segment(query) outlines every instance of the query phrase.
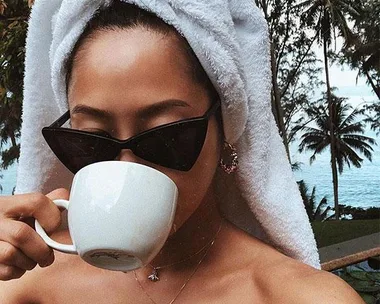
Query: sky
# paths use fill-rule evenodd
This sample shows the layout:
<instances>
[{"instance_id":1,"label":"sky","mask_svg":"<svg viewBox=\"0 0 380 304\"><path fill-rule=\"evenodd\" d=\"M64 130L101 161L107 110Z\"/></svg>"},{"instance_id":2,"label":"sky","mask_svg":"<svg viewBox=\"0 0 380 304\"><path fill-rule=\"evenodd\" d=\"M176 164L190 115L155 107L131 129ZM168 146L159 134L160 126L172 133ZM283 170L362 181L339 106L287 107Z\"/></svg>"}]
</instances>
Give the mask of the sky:
<instances>
[{"instance_id":1,"label":"sky","mask_svg":"<svg viewBox=\"0 0 380 304\"><path fill-rule=\"evenodd\" d=\"M369 85L366 84L365 78L361 77L357 78L357 71L350 70L348 67L341 67L334 65L331 68L330 79L331 85L338 88L337 95L344 97L348 97L353 105L356 106L365 101L372 101L376 100L376 97Z\"/></svg>"},{"instance_id":2,"label":"sky","mask_svg":"<svg viewBox=\"0 0 380 304\"><path fill-rule=\"evenodd\" d=\"M335 93L340 97L348 97L351 104L355 107L364 102L372 101L377 100L376 96L369 85L366 82L366 78L362 77L357 77L358 73L357 70L352 70L347 66L334 64L330 66L330 82L332 87L337 87L338 89ZM323 51L322 47L316 46L313 49L316 54L321 61L322 71L321 75L321 79L325 79L324 73L323 58ZM333 50L337 52L341 49L342 43L339 37L337 43L332 45ZM322 85L321 90L326 89Z\"/></svg>"}]
</instances>

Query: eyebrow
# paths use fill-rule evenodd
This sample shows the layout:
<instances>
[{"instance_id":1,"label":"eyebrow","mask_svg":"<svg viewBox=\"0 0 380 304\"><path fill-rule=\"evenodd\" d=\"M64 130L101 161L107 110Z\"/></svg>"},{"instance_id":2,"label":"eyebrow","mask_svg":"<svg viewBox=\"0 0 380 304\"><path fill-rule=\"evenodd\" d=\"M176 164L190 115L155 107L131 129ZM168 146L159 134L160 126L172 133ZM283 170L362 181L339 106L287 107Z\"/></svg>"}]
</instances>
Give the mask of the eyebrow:
<instances>
[{"instance_id":1,"label":"eyebrow","mask_svg":"<svg viewBox=\"0 0 380 304\"><path fill-rule=\"evenodd\" d=\"M71 116L75 114L83 114L96 117L102 119L107 119L112 117L112 116L111 112L88 106L81 104L79 104L74 107L71 112Z\"/></svg>"},{"instance_id":2,"label":"eyebrow","mask_svg":"<svg viewBox=\"0 0 380 304\"><path fill-rule=\"evenodd\" d=\"M167 99L169 100L164 100L154 104L148 106L137 111L137 116L144 119L156 116L169 110L174 107L192 107L188 103L182 100L174 99ZM96 108L81 104L74 106L71 112L71 115L78 114L83 114L99 118L100 119L109 119L112 117L112 113L109 111Z\"/></svg>"},{"instance_id":3,"label":"eyebrow","mask_svg":"<svg viewBox=\"0 0 380 304\"><path fill-rule=\"evenodd\" d=\"M137 111L137 116L143 119L147 119L152 117L157 116L172 109L174 107L191 107L189 104L184 101L175 99L168 99L151 105Z\"/></svg>"}]
</instances>

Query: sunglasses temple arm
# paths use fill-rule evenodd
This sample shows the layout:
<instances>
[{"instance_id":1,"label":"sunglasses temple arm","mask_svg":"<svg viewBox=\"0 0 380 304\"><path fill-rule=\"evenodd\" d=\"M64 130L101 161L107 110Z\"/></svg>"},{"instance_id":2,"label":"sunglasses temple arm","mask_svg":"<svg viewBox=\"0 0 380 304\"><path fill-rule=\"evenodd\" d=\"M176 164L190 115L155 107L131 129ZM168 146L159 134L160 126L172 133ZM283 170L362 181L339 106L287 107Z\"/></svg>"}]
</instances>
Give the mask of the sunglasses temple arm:
<instances>
[{"instance_id":1,"label":"sunglasses temple arm","mask_svg":"<svg viewBox=\"0 0 380 304\"><path fill-rule=\"evenodd\" d=\"M58 128L56 127L61 127L70 117L70 111L68 111L65 113L59 118L48 127Z\"/></svg>"},{"instance_id":2,"label":"sunglasses temple arm","mask_svg":"<svg viewBox=\"0 0 380 304\"><path fill-rule=\"evenodd\" d=\"M204 117L208 119L217 111L221 104L219 103L221 102L218 102L214 103L212 107L205 113Z\"/></svg>"}]
</instances>

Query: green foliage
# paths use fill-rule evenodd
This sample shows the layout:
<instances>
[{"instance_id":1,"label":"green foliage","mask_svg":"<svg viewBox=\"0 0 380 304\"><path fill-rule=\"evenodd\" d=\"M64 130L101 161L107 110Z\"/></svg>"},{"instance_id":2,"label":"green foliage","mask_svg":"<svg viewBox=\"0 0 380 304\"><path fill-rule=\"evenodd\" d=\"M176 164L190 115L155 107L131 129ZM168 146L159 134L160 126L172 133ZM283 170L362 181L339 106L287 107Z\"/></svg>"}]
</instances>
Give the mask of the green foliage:
<instances>
[{"instance_id":1,"label":"green foliage","mask_svg":"<svg viewBox=\"0 0 380 304\"><path fill-rule=\"evenodd\" d=\"M372 104L368 105L365 106L366 113L366 117L365 122L369 123L371 128L371 130L375 131L377 135L380 135L380 101Z\"/></svg>"},{"instance_id":2,"label":"green foliage","mask_svg":"<svg viewBox=\"0 0 380 304\"><path fill-rule=\"evenodd\" d=\"M380 100L380 17L380 2L377 0L363 0L360 9L360 14L351 17L354 22L353 30L357 38L354 43L344 48L340 58L340 63L348 63L353 68L358 70L359 74L366 77L368 82Z\"/></svg>"},{"instance_id":3,"label":"green foliage","mask_svg":"<svg viewBox=\"0 0 380 304\"><path fill-rule=\"evenodd\" d=\"M317 222L317 221L311 223L317 243L318 247L319 248L339 243L375 233L380 232L380 219L364 220L346 220Z\"/></svg>"},{"instance_id":4,"label":"green foliage","mask_svg":"<svg viewBox=\"0 0 380 304\"><path fill-rule=\"evenodd\" d=\"M338 36L343 37L346 45L352 45L357 38L348 24L348 17L355 17L360 15L360 9L361 5L360 0L305 0L296 6L304 9L301 19L302 24L314 30L317 34L318 42L326 41L328 45Z\"/></svg>"},{"instance_id":5,"label":"green foliage","mask_svg":"<svg viewBox=\"0 0 380 304\"><path fill-rule=\"evenodd\" d=\"M354 290L358 292L363 299L367 304L374 304L379 303L376 301L380 301L380 272L370 271L366 271L357 266L356 268L351 270L347 267L343 268L343 270L338 272L339 277L348 283Z\"/></svg>"},{"instance_id":6,"label":"green foliage","mask_svg":"<svg viewBox=\"0 0 380 304\"><path fill-rule=\"evenodd\" d=\"M335 215L335 214L328 216L328 212L332 208L329 206L326 207L327 203L327 198L325 197L322 198L318 205L315 197L316 187L314 186L311 193L309 195L309 190L307 186L303 180L297 182L299 187L300 193L310 222L317 221L324 221L329 219Z\"/></svg>"},{"instance_id":7,"label":"green foliage","mask_svg":"<svg viewBox=\"0 0 380 304\"><path fill-rule=\"evenodd\" d=\"M372 219L380 219L380 208L378 207L370 207L366 209L365 209L361 207L356 207L348 206L341 204L339 204L340 214L345 215L351 215L353 220Z\"/></svg>"},{"instance_id":8,"label":"green foliage","mask_svg":"<svg viewBox=\"0 0 380 304\"><path fill-rule=\"evenodd\" d=\"M27 21L29 10L27 2L19 0L14 0L11 2L7 3L0 20L0 33L1 37L0 48L0 140L1 162L0 167L6 169L19 158L19 144L16 142L20 135L21 119L21 108L23 96L23 81L24 61ZM4 8L4 1L1 6Z\"/></svg>"},{"instance_id":9,"label":"green foliage","mask_svg":"<svg viewBox=\"0 0 380 304\"><path fill-rule=\"evenodd\" d=\"M286 148L295 138L290 132L294 123L293 119L307 107L315 90L321 83L318 76L320 69L317 65L318 61L314 52L311 50L315 37L309 37L305 31L300 30L299 25L299 21L302 10L294 8L298 0L257 0L256 4L261 8L268 23L271 40L272 76L273 87L272 92L272 109Z\"/></svg>"}]
</instances>

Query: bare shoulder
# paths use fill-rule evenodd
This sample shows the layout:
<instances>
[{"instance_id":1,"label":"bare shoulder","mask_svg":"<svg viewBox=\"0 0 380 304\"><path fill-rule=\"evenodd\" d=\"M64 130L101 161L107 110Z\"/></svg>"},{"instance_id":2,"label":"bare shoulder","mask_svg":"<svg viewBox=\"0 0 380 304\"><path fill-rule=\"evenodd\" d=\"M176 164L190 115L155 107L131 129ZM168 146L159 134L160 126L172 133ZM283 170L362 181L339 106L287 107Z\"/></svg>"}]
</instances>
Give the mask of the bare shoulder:
<instances>
[{"instance_id":1,"label":"bare shoulder","mask_svg":"<svg viewBox=\"0 0 380 304\"><path fill-rule=\"evenodd\" d=\"M280 273L284 282L284 288L287 299L283 299L282 303L290 303L295 304L299 303L318 304L322 303L337 304L364 304L364 302L360 296L343 280L336 275L325 271L316 269L310 266L286 257L284 261L282 269L280 264L276 269L281 269L279 273Z\"/></svg>"},{"instance_id":2,"label":"bare shoulder","mask_svg":"<svg viewBox=\"0 0 380 304\"><path fill-rule=\"evenodd\" d=\"M305 297L309 298L310 303L352 304L364 304L364 302L355 290L343 280L336 275L322 270L314 270L307 273L307 272L301 275L300 280L301 291L300 298Z\"/></svg>"},{"instance_id":3,"label":"bare shoulder","mask_svg":"<svg viewBox=\"0 0 380 304\"><path fill-rule=\"evenodd\" d=\"M229 234L224 237L230 245L226 261L231 261L230 255L236 255L237 259L233 259L233 267L230 267L233 278L232 282L237 282L235 297L244 293L245 300L240 303L261 303L270 304L274 303L291 304L365 304L359 295L344 281L334 274L325 271L319 270L287 256L283 254L276 249L260 240L252 237L231 225ZM229 287L234 286L229 280ZM247 280L248 276L252 280Z\"/></svg>"}]
</instances>

